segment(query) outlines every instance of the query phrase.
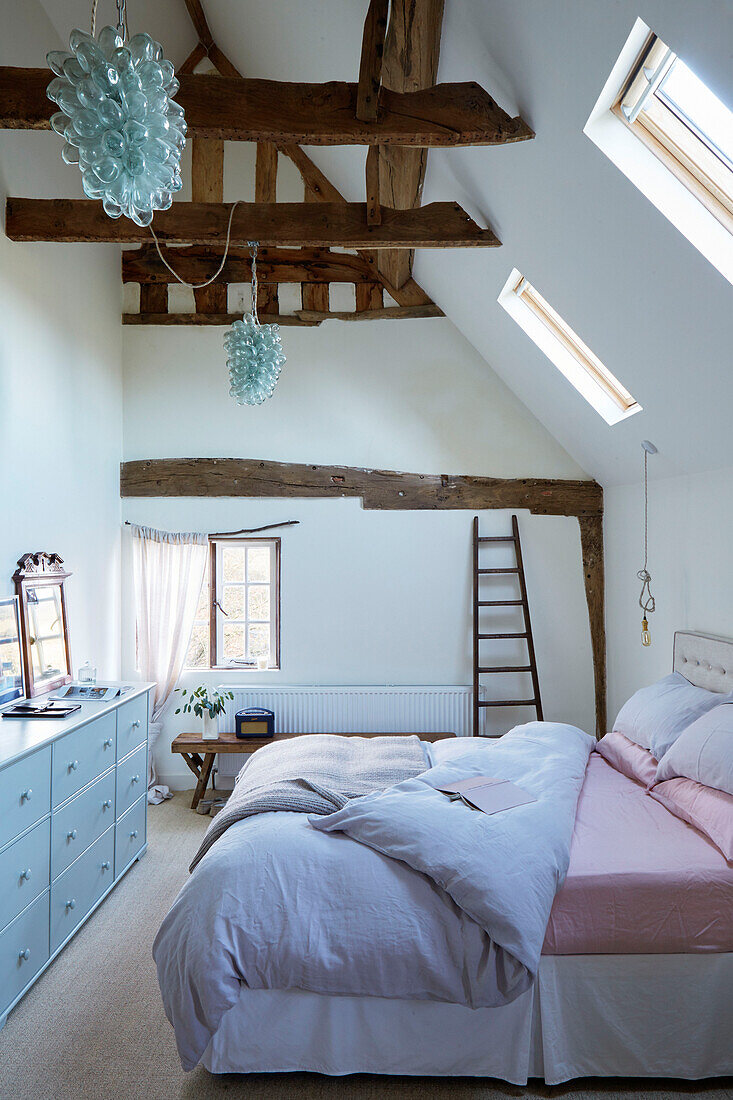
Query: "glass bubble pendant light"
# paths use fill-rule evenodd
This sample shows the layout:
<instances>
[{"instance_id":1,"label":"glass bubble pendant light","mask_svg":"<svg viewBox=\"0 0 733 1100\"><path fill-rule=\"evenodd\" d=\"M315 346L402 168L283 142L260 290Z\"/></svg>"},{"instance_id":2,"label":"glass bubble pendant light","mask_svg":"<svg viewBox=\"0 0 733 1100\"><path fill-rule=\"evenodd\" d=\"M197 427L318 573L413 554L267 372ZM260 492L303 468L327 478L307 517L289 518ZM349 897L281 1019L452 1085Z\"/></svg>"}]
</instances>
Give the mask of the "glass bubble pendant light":
<instances>
[{"instance_id":1,"label":"glass bubble pendant light","mask_svg":"<svg viewBox=\"0 0 733 1100\"><path fill-rule=\"evenodd\" d=\"M241 405L259 405L272 395L285 361L278 324L260 324L257 312L257 242L248 242L252 258L252 313L233 323L225 334L224 341L230 378L230 395Z\"/></svg>"},{"instance_id":2,"label":"glass bubble pendant light","mask_svg":"<svg viewBox=\"0 0 733 1100\"><path fill-rule=\"evenodd\" d=\"M106 213L114 219L124 215L143 227L151 224L154 211L170 208L173 194L182 187L180 163L187 128L183 110L172 98L180 88L170 61L164 59L162 47L147 34L139 33L128 40L125 0L117 0L118 27L105 26L95 38L97 0L93 1L91 35L75 28L70 34L70 53L52 50L46 58L55 75L46 94L61 109L51 117L52 128L66 140L61 154L66 164L79 164L84 192L90 198L101 199Z\"/></svg>"}]
</instances>

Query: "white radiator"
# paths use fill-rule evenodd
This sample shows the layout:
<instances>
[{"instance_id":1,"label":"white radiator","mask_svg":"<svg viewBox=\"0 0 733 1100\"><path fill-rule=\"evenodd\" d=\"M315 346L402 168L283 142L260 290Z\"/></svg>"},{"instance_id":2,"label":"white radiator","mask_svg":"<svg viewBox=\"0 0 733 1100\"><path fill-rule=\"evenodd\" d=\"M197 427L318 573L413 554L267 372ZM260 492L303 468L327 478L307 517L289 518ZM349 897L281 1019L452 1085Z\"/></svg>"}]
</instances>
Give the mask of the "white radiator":
<instances>
[{"instance_id":1,"label":"white radiator","mask_svg":"<svg viewBox=\"0 0 733 1100\"><path fill-rule=\"evenodd\" d=\"M472 688L464 686L394 686L296 687L288 686L264 688L225 685L217 690L232 690L235 699L227 703L227 715L219 719L221 730L233 730L235 712L252 706L264 707L275 712L275 731L290 733L449 733L468 737L472 731ZM218 786L231 787L244 759L234 754L224 754L218 757Z\"/></svg>"}]
</instances>

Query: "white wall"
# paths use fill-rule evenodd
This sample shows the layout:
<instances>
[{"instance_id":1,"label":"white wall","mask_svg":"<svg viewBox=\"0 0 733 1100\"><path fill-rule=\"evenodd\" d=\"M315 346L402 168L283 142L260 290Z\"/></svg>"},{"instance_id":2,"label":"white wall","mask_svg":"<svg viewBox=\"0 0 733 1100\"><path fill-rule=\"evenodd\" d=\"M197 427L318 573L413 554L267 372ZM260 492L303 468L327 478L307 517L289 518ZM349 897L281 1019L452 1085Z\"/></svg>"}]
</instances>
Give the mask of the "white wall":
<instances>
[{"instance_id":1,"label":"white wall","mask_svg":"<svg viewBox=\"0 0 733 1100\"><path fill-rule=\"evenodd\" d=\"M3 472L3 505L0 523L0 596L12 595L11 577L20 554L38 549L58 552L73 575L67 584L72 658L76 667L88 658L97 663L101 676L119 676L120 653L118 465L121 453L121 367L119 249L99 246L12 243L0 234L0 468ZM1 132L0 137L0 198L4 207L5 195L54 196L75 183L60 158L60 139L49 133ZM45 51L62 45L36 0L20 4L2 0L2 26L12 18L13 35L0 35L0 64L35 66L42 64Z\"/></svg>"},{"instance_id":2,"label":"white wall","mask_svg":"<svg viewBox=\"0 0 733 1100\"><path fill-rule=\"evenodd\" d=\"M636 689L671 672L674 630L693 630L733 637L733 588L731 584L731 547L733 543L733 468L698 475L650 481L649 569L658 609L649 619L653 645L644 649L639 640L641 616L638 601L640 586L635 574L643 565L643 485L616 487L606 490L606 544L609 717L611 721L620 706Z\"/></svg>"},{"instance_id":3,"label":"white wall","mask_svg":"<svg viewBox=\"0 0 733 1100\"><path fill-rule=\"evenodd\" d=\"M486 366L447 319L407 322L334 323L310 330L284 329L287 363L274 397L259 408L240 408L229 397L220 329L125 330L124 457L236 456L409 470L506 476L583 477L577 466ZM266 683L323 684L426 684L471 683L470 557L471 512L379 512L362 510L359 500L124 500L124 518L165 529L228 530L297 518L301 526L283 530L282 671L265 675ZM573 520L520 514L546 714L593 728L592 672L577 523ZM170 716L160 743L158 761L161 772L175 786L187 784L185 765L167 751L171 738L185 726ZM123 571L124 671L134 670L134 620L128 560ZM486 532L508 533L511 514L496 512L481 516ZM242 681L243 672L189 675L188 683ZM493 715L498 730L534 715L512 712ZM515 663L521 652L494 650L494 663ZM513 694L525 684L505 682L494 687Z\"/></svg>"}]
</instances>

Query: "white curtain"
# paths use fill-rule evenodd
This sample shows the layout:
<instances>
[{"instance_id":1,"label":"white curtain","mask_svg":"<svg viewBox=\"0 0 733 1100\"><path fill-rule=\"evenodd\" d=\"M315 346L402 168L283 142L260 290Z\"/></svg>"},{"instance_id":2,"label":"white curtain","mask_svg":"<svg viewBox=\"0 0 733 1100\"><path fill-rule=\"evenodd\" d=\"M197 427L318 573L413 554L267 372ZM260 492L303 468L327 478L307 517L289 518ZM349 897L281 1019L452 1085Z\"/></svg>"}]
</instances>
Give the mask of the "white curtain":
<instances>
[{"instance_id":1,"label":"white curtain","mask_svg":"<svg viewBox=\"0 0 733 1100\"><path fill-rule=\"evenodd\" d=\"M154 748L161 730L160 714L178 682L185 661L208 558L208 536L200 533L171 533L131 524L135 586L138 665L144 679L155 682L152 715L149 732L148 802L157 803L171 796L169 789L158 782L154 762Z\"/></svg>"}]
</instances>

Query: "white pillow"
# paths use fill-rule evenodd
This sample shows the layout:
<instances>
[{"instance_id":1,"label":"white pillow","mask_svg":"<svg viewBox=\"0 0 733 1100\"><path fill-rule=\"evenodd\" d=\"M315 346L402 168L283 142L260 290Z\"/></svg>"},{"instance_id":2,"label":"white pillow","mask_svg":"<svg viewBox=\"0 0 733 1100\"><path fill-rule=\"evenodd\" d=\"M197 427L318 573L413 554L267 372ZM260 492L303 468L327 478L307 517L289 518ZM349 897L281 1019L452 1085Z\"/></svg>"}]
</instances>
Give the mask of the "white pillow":
<instances>
[{"instance_id":1,"label":"white pillow","mask_svg":"<svg viewBox=\"0 0 733 1100\"><path fill-rule=\"evenodd\" d=\"M703 714L722 703L733 700L733 695L720 695L694 686L679 673L675 672L661 680L636 692L622 707L613 726L614 731L622 733L630 740L651 752L655 759L659 761L687 727Z\"/></svg>"},{"instance_id":2,"label":"white pillow","mask_svg":"<svg viewBox=\"0 0 733 1100\"><path fill-rule=\"evenodd\" d=\"M684 730L660 761L656 773L656 782L678 777L690 779L733 796L733 703L727 703L715 707L695 721Z\"/></svg>"}]
</instances>

